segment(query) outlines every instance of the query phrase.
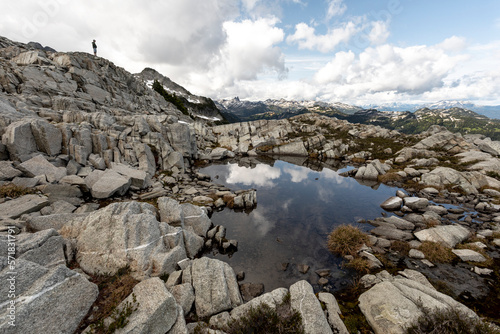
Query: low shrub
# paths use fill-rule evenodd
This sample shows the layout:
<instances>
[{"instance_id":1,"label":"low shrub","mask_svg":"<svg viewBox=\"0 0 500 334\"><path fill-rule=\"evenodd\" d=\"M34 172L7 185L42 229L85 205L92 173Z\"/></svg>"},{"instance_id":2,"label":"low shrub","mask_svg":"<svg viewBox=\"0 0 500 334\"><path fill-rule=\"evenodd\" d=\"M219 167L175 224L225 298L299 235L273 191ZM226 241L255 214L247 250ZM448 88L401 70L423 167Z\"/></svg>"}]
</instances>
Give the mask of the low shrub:
<instances>
[{"instance_id":1,"label":"low shrub","mask_svg":"<svg viewBox=\"0 0 500 334\"><path fill-rule=\"evenodd\" d=\"M403 177L396 173L390 172L383 175L379 175L378 177L378 181L384 183L397 182L401 182L403 179Z\"/></svg>"},{"instance_id":2,"label":"low shrub","mask_svg":"<svg viewBox=\"0 0 500 334\"><path fill-rule=\"evenodd\" d=\"M428 241L423 241L419 248L424 254L427 259L432 262L437 263L451 263L455 257L450 248L446 247L439 243Z\"/></svg>"},{"instance_id":3,"label":"low shrub","mask_svg":"<svg viewBox=\"0 0 500 334\"><path fill-rule=\"evenodd\" d=\"M91 276L91 281L99 286L99 295L87 317L79 324L79 330L83 330L92 324L92 334L108 334L121 327L126 325L127 320L130 315L137 307L137 303L129 303L119 310L117 307L122 301L131 294L135 285L139 282L130 275L130 270L127 266L119 270L115 275L99 275ZM109 317L113 320L112 324L104 325L104 319Z\"/></svg>"},{"instance_id":4,"label":"low shrub","mask_svg":"<svg viewBox=\"0 0 500 334\"><path fill-rule=\"evenodd\" d=\"M343 256L348 255L355 256L359 250L363 245L369 243L367 234L363 232L358 228L351 225L345 225L345 224L337 227L329 234L327 242L328 249L332 252Z\"/></svg>"},{"instance_id":5,"label":"low shrub","mask_svg":"<svg viewBox=\"0 0 500 334\"><path fill-rule=\"evenodd\" d=\"M396 240L391 243L390 250L397 252L403 255L408 256L411 247L408 242L397 240Z\"/></svg>"},{"instance_id":6,"label":"low shrub","mask_svg":"<svg viewBox=\"0 0 500 334\"><path fill-rule=\"evenodd\" d=\"M356 257L350 261L346 264L345 265L346 267L354 269L357 272L361 274L366 274L370 272L370 267L368 261L365 259L360 257Z\"/></svg>"},{"instance_id":7,"label":"low shrub","mask_svg":"<svg viewBox=\"0 0 500 334\"><path fill-rule=\"evenodd\" d=\"M446 334L450 333L457 334L500 334L500 330L478 319L472 319L466 315L452 309L442 310L431 309L424 308L424 314L413 324L407 328L407 334Z\"/></svg>"},{"instance_id":8,"label":"low shrub","mask_svg":"<svg viewBox=\"0 0 500 334\"><path fill-rule=\"evenodd\" d=\"M263 303L256 307L251 307L247 314L238 319L230 321L223 331L229 334L245 334L249 333L256 334L282 334L286 333L293 334L305 334L301 314L290 307L290 295L288 294L284 299L282 303L278 305L275 309L264 303Z\"/></svg>"}]
</instances>

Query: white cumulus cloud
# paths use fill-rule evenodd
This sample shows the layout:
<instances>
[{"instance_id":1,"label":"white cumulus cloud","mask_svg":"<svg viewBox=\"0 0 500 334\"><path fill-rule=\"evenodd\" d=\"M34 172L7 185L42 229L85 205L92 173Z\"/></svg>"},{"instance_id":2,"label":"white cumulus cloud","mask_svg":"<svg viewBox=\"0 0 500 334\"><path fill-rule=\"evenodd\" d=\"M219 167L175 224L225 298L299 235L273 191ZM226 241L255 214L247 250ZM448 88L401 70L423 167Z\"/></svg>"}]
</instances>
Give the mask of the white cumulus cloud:
<instances>
[{"instance_id":1,"label":"white cumulus cloud","mask_svg":"<svg viewBox=\"0 0 500 334\"><path fill-rule=\"evenodd\" d=\"M354 93L358 95L366 92L395 91L416 94L425 92L434 88L443 86L443 80L462 58L458 56L450 56L440 47L415 46L403 48L386 44L376 47L369 47L357 56L351 52L337 53L334 59L317 72L315 78L321 84L331 83L344 86L345 93L349 94Z\"/></svg>"},{"instance_id":2,"label":"white cumulus cloud","mask_svg":"<svg viewBox=\"0 0 500 334\"><path fill-rule=\"evenodd\" d=\"M300 49L317 50L321 52L330 52L334 50L342 43L346 43L359 31L359 27L353 22L351 21L344 24L340 27L329 30L326 34L320 35L316 34L315 28L305 23L300 23L295 26L295 33L287 37L287 42L291 44L297 44Z\"/></svg>"}]
</instances>

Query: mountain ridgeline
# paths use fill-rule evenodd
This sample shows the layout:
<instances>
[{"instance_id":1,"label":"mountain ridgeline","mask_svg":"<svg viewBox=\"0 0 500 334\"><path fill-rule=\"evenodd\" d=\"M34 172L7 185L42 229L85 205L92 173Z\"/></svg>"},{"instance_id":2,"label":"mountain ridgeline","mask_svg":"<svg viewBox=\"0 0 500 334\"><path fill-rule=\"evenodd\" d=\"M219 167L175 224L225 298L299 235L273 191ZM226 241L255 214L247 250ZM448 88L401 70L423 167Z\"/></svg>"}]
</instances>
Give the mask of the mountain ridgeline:
<instances>
[{"instance_id":1,"label":"mountain ridgeline","mask_svg":"<svg viewBox=\"0 0 500 334\"><path fill-rule=\"evenodd\" d=\"M485 116L464 108L454 107L437 108L439 105L421 108L415 111L381 111L374 109L366 109L341 103L332 103L308 101L287 101L283 99L279 100L254 101L242 101L237 97L230 100L222 100L215 103L224 115L232 115L230 122L239 121L249 121L263 119L283 119L307 113L313 113L345 120L353 123L378 125L393 130L408 134L417 134L427 130L431 125L440 125L452 132L459 132L465 134L481 134L496 140L500 140L500 119L491 119Z\"/></svg>"}]
</instances>

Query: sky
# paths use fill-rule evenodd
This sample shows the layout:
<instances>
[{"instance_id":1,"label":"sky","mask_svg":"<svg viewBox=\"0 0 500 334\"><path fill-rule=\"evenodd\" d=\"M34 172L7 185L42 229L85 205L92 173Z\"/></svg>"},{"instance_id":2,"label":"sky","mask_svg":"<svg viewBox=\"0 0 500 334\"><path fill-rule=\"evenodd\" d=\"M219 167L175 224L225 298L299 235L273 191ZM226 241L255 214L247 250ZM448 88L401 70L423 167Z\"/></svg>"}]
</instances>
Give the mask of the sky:
<instances>
[{"instance_id":1,"label":"sky","mask_svg":"<svg viewBox=\"0 0 500 334\"><path fill-rule=\"evenodd\" d=\"M96 38L99 56L104 57L134 74L150 66L195 94L220 99L238 97L243 100L286 99L349 103L362 106L389 103L429 103L445 100L469 101L481 105L500 105L500 1L494 0L374 0L153 0L146 1L126 0L24 0L18 1L0 0L0 35L19 42L35 41L61 51L92 52L91 41Z\"/></svg>"}]
</instances>

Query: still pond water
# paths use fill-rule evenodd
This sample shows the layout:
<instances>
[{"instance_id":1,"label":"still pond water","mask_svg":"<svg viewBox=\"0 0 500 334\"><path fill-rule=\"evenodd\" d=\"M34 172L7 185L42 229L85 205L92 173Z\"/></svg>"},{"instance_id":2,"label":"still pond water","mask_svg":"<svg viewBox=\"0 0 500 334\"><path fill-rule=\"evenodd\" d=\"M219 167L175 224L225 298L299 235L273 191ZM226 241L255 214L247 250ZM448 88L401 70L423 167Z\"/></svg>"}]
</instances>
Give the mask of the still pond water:
<instances>
[{"instance_id":1,"label":"still pond water","mask_svg":"<svg viewBox=\"0 0 500 334\"><path fill-rule=\"evenodd\" d=\"M353 273L341 267L342 259L329 253L326 247L327 234L337 225L348 223L365 230L369 229L371 225L355 223L360 219L373 219L381 216L380 204L390 196L394 196L397 189L383 185L372 187L358 183L355 179L339 176L346 168L336 171L326 168L319 171L277 160L269 163L230 163L223 165L213 165L203 168L199 172L210 175L213 181L234 190L252 188L257 189L257 207L249 212L236 212L227 208L212 215L212 222L216 225L224 225L227 230L227 238L239 240L238 251L230 256L215 252L205 255L227 261L236 272L244 271L246 275L245 282L254 283L264 283L266 293L278 287L287 287L299 280L304 279L316 285L319 277L314 271L320 269L331 269L329 280L332 291L339 289L353 278ZM303 263L311 267L306 274L300 273L297 266Z\"/></svg>"}]
</instances>

